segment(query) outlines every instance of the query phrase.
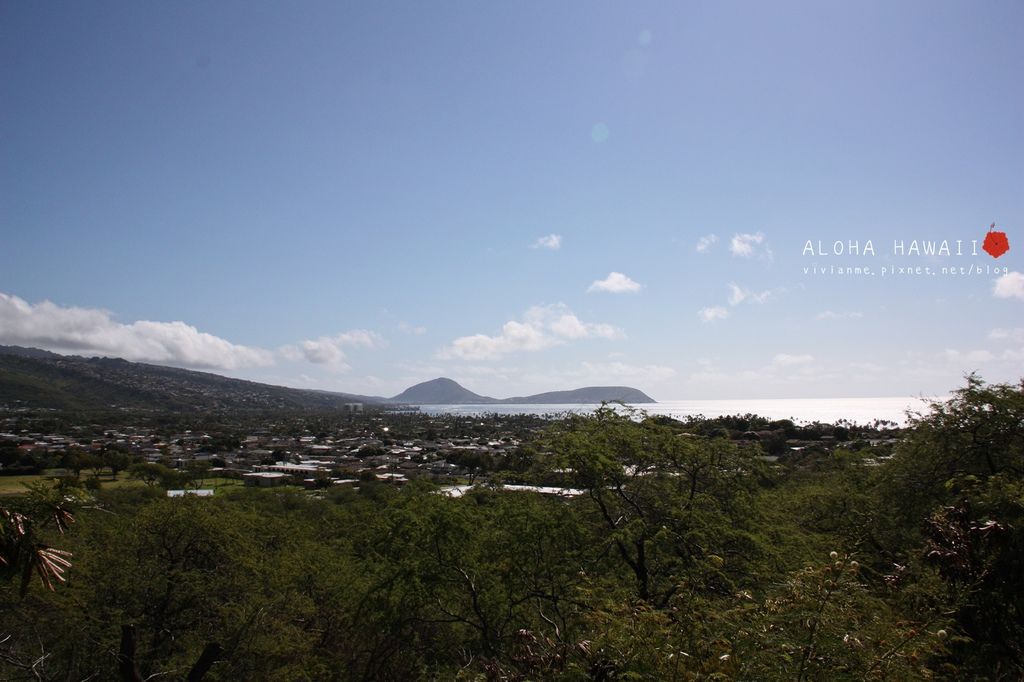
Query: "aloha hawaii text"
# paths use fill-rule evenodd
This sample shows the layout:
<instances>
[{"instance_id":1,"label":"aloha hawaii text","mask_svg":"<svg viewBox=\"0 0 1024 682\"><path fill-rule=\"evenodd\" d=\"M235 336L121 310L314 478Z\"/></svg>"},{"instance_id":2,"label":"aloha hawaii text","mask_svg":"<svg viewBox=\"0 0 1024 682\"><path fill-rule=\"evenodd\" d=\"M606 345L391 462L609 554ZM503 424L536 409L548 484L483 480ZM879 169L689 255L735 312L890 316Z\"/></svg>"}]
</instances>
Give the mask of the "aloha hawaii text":
<instances>
[{"instance_id":1,"label":"aloha hawaii text","mask_svg":"<svg viewBox=\"0 0 1024 682\"><path fill-rule=\"evenodd\" d=\"M899 256L979 256L979 240L913 240L893 239L891 255ZM857 240L838 240L830 242L807 240L802 251L802 256L876 256L876 250L872 240L861 241Z\"/></svg>"}]
</instances>

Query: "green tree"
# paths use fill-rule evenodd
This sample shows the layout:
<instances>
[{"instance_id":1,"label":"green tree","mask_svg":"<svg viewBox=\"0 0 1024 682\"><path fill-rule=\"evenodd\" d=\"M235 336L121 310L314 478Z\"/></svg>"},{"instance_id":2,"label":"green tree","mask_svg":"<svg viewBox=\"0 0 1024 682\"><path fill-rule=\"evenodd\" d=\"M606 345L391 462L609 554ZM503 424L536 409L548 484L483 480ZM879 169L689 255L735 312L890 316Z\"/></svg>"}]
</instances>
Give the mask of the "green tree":
<instances>
[{"instance_id":1,"label":"green tree","mask_svg":"<svg viewBox=\"0 0 1024 682\"><path fill-rule=\"evenodd\" d=\"M938 609L925 610L915 618L907 618L872 591L863 576L857 561L833 551L828 558L790 573L779 587L772 589L761 603L741 605L721 615L724 620L731 623L726 637L731 644L729 655L737 667L731 676L743 679L848 680L932 678L938 673L936 657L945 650L944 628L950 620Z\"/></svg>"},{"instance_id":2,"label":"green tree","mask_svg":"<svg viewBox=\"0 0 1024 682\"><path fill-rule=\"evenodd\" d=\"M921 555L941 576L955 621L950 657L964 674L970 671L1003 679L1024 677L1024 598L1018 586L1024 559L1024 385L987 384L975 375L968 376L966 386L954 392L950 400L933 402L928 413L915 415L909 437L898 447L892 460L880 470L880 503L893 511L905 545L923 544Z\"/></svg>"},{"instance_id":3,"label":"green tree","mask_svg":"<svg viewBox=\"0 0 1024 682\"><path fill-rule=\"evenodd\" d=\"M61 463L62 467L74 473L76 477L80 477L81 469L88 467L88 454L78 448L70 448L63 457Z\"/></svg>"},{"instance_id":4,"label":"green tree","mask_svg":"<svg viewBox=\"0 0 1024 682\"><path fill-rule=\"evenodd\" d=\"M112 478L116 480L118 473L126 469L132 463L132 459L130 455L122 450L111 449L104 452L101 459L104 465L110 469Z\"/></svg>"},{"instance_id":5,"label":"green tree","mask_svg":"<svg viewBox=\"0 0 1024 682\"><path fill-rule=\"evenodd\" d=\"M966 386L954 392L950 400L933 402L928 413L914 415L911 421L911 434L898 448L893 459L886 468L887 497L907 520L919 524L938 504L950 500L949 487L957 477L974 476L981 479L1000 474L1016 478L1024 477L1024 381L1017 385L987 384L977 375L968 375Z\"/></svg>"},{"instance_id":6,"label":"green tree","mask_svg":"<svg viewBox=\"0 0 1024 682\"><path fill-rule=\"evenodd\" d=\"M158 463L146 462L140 462L128 466L128 472L130 477L143 482L150 487L154 486L168 475L168 473L173 473L170 469Z\"/></svg>"},{"instance_id":7,"label":"green tree","mask_svg":"<svg viewBox=\"0 0 1024 682\"><path fill-rule=\"evenodd\" d=\"M547 444L553 455L547 459L548 468L567 472L572 486L584 490L596 513L602 541L622 560L634 577L636 596L660 608L665 606L688 577L698 576L700 567L710 556L720 561L725 554L741 557L757 550L751 538L743 530L741 521L750 508L749 497L757 481L758 462L752 450L745 451L722 439L697 439L629 410L617 410L604 406L592 415L577 415L554 427Z\"/></svg>"}]
</instances>

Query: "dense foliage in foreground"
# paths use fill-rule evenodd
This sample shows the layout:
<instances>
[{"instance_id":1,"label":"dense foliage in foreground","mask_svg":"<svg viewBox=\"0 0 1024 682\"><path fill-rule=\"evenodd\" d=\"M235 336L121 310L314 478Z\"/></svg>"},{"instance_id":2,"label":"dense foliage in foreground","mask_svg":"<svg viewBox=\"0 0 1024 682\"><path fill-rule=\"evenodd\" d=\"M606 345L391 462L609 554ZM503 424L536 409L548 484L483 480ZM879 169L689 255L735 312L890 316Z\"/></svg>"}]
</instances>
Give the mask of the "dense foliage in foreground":
<instances>
[{"instance_id":1,"label":"dense foliage in foreground","mask_svg":"<svg viewBox=\"0 0 1024 682\"><path fill-rule=\"evenodd\" d=\"M11 679L401 680L406 679L1019 679L1024 673L1024 596L1018 587L1024 561L1024 386L986 385L974 377L951 400L918 417L892 459L878 459L870 449L843 450L793 466L769 465L759 446L692 434L668 419L639 419L609 410L556 422L518 461L515 476L584 491L571 499L483 488L452 499L417 481L401 489L365 480L358 491L333 489L323 494L239 489L209 498L166 499L157 487L103 491L77 505L73 528L62 515L62 491L36 493L5 504L0 534L0 678ZM52 545L74 553L66 584L45 564ZM31 579L33 570L56 589Z\"/></svg>"}]
</instances>

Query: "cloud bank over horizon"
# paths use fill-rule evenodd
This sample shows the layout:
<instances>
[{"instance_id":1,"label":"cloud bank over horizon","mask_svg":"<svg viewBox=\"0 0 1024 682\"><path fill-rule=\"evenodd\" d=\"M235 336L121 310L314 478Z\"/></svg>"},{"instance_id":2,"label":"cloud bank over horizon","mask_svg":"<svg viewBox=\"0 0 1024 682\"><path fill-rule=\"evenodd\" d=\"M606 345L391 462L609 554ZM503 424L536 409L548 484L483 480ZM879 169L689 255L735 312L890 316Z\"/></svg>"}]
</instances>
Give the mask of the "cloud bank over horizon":
<instances>
[{"instance_id":1,"label":"cloud bank over horizon","mask_svg":"<svg viewBox=\"0 0 1024 682\"><path fill-rule=\"evenodd\" d=\"M461 359L472 360L495 359L507 354L519 352L534 352L583 339L615 339L624 337L623 331L609 324L583 322L562 303L533 306L526 311L521 320L510 320L503 325L499 335L476 334L457 338L439 352L438 357L442 359Z\"/></svg>"},{"instance_id":2,"label":"cloud bank over horizon","mask_svg":"<svg viewBox=\"0 0 1024 682\"><path fill-rule=\"evenodd\" d=\"M807 350L770 349L737 361L713 354L693 362L681 357L666 362L593 344L570 362L550 367L545 351L591 341L614 341L626 338L623 329L610 323L581 320L564 302L531 306L519 318L506 321L497 333L459 336L434 353L433 365L401 355L376 361L392 369L378 376L368 356L360 359L358 374L353 371L350 355L357 350L380 352L391 345L377 332L359 328L268 349L234 343L181 321L161 322L145 320L122 324L109 311L43 301L33 304L11 294L0 293L0 343L36 347L60 353L95 355L202 370L213 370L268 383L347 392L397 393L415 383L440 376L476 376L475 390L497 395L525 394L590 385L627 384L663 400L704 395L766 397L776 394L826 396L839 381L866 397L879 382L931 380L948 389L955 387L968 369L989 378L1015 377L1024 358L1024 329L1017 327L991 327L978 333L972 347L940 345L891 357L825 357ZM825 325L862 318L861 312L807 314L807 321ZM732 318L729 306L703 308L698 315L704 323ZM733 306L757 301L760 295L729 283ZM497 361L516 354L525 362L512 366ZM302 365L321 369L319 377L307 374Z\"/></svg>"},{"instance_id":3,"label":"cloud bank over horizon","mask_svg":"<svg viewBox=\"0 0 1024 682\"><path fill-rule=\"evenodd\" d=\"M33 304L15 295L0 293L0 344L33 347L64 354L85 354L194 369L230 371L271 366L282 360L320 365L335 371L349 371L344 348L381 348L387 343L374 331L358 329L281 346L277 351L235 343L198 329L182 321L163 322L146 320L124 323L117 321L109 311L76 306L63 306L46 300Z\"/></svg>"},{"instance_id":4,"label":"cloud bank over horizon","mask_svg":"<svg viewBox=\"0 0 1024 682\"><path fill-rule=\"evenodd\" d=\"M240 368L266 366L274 363L274 355L270 350L233 343L180 321L164 322L142 320L127 324L116 321L109 311L71 306L61 306L46 300L34 305L16 296L0 293L0 340L3 344L30 346L58 352L84 352L136 361L203 369L235 370Z\"/></svg>"},{"instance_id":5,"label":"cloud bank over horizon","mask_svg":"<svg viewBox=\"0 0 1024 682\"><path fill-rule=\"evenodd\" d=\"M399 392L413 382L447 375L478 377L474 390L497 395L529 394L585 383L626 383L663 398L867 396L949 391L974 369L988 381L1020 381L1024 293L1024 139L1021 135L1024 3L952 4L925 20L901 4L820 3L810 24L800 8L709 3L698 13L686 4L571 6L555 13L538 4L509 15L485 5L408 3L401 12L350 3L321 3L298 12L288 3L273 3L239 23L237 8L225 3L176 4L171 22L163 3L137 3L112 26L105 6L78 2L75 12L53 12L38 3L8 3L4 49L11 55L46 55L5 63L13 77L4 78L4 161L0 166L0 292L7 293L0 340L66 352L117 356L341 392ZM111 112L116 103L131 103L130 120Z\"/></svg>"},{"instance_id":6,"label":"cloud bank over horizon","mask_svg":"<svg viewBox=\"0 0 1024 682\"><path fill-rule=\"evenodd\" d=\"M384 339L375 332L363 329L356 329L330 337L324 336L314 339L304 340L297 344L283 346L280 350L283 357L292 361L299 361L304 360L312 364L327 366L335 371L348 371L352 368L346 361L347 356L343 348L378 348L384 345Z\"/></svg>"}]
</instances>

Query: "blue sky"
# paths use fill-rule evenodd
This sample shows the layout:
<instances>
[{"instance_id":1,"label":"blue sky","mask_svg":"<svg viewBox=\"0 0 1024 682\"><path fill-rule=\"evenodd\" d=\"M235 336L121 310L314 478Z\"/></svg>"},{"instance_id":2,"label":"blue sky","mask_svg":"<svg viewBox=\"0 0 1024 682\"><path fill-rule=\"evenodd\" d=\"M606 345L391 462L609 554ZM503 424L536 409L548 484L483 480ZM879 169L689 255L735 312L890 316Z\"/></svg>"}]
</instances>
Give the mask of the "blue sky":
<instances>
[{"instance_id":1,"label":"blue sky","mask_svg":"<svg viewBox=\"0 0 1024 682\"><path fill-rule=\"evenodd\" d=\"M503 396L595 384L633 384L659 399L878 396L943 393L974 369L990 380L1019 380L1024 362L1024 91L1019 85L1024 59L1024 5L1012 2L545 3L2 3L0 11L0 342L194 367L273 383L390 395L417 381L446 375L481 393ZM894 240L983 240L991 222L1008 235L1011 250L1001 257L892 255ZM805 243L870 240L872 256L803 256ZM999 267L979 275L881 276L882 267ZM833 265L872 267L872 276L812 276L803 268Z\"/></svg>"}]
</instances>

